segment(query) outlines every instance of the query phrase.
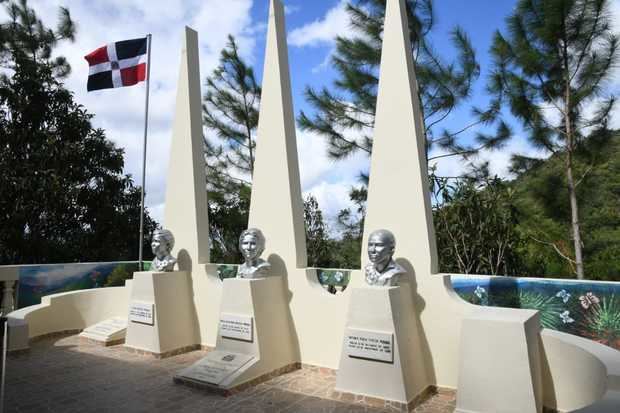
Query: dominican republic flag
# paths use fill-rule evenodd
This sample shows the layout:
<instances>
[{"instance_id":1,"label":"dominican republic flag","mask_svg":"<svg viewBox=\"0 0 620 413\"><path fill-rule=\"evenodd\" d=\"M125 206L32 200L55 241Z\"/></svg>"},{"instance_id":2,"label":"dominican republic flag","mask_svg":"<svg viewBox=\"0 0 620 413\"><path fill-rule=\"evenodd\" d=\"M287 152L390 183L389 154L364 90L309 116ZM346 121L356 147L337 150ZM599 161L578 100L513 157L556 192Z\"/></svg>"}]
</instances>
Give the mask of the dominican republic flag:
<instances>
[{"instance_id":1,"label":"dominican republic flag","mask_svg":"<svg viewBox=\"0 0 620 413\"><path fill-rule=\"evenodd\" d=\"M126 40L108 44L97 49L85 56L89 66L89 74L87 86L88 91L111 88L116 88L130 86L134 85L146 79L147 67L147 37L143 38Z\"/></svg>"}]
</instances>

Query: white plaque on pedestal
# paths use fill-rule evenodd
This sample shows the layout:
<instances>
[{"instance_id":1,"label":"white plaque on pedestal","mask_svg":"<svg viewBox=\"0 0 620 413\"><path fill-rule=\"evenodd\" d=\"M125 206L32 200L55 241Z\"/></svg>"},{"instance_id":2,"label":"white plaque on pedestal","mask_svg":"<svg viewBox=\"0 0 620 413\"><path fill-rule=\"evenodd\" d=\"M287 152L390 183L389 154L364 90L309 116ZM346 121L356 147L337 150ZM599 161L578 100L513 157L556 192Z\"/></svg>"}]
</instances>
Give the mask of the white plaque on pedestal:
<instances>
[{"instance_id":1,"label":"white plaque on pedestal","mask_svg":"<svg viewBox=\"0 0 620 413\"><path fill-rule=\"evenodd\" d=\"M184 379L189 379L195 381L218 385L249 362L254 359L254 356L232 352L220 351L213 351L208 353L206 357L200 360L191 366L179 372L178 377Z\"/></svg>"},{"instance_id":2,"label":"white plaque on pedestal","mask_svg":"<svg viewBox=\"0 0 620 413\"><path fill-rule=\"evenodd\" d=\"M232 314L222 313L220 317L219 328L221 337L225 338L229 338L251 342L253 341L253 317Z\"/></svg>"},{"instance_id":3,"label":"white plaque on pedestal","mask_svg":"<svg viewBox=\"0 0 620 413\"><path fill-rule=\"evenodd\" d=\"M132 301L130 305L129 316L129 321L136 322L150 325L154 325L153 313L154 315L154 303L145 302L137 301Z\"/></svg>"},{"instance_id":4,"label":"white plaque on pedestal","mask_svg":"<svg viewBox=\"0 0 620 413\"><path fill-rule=\"evenodd\" d=\"M375 360L384 362L393 363L394 359L393 348L393 334L391 333L349 328L346 332L345 341L345 346L346 352L349 357L361 358L371 360Z\"/></svg>"}]
</instances>

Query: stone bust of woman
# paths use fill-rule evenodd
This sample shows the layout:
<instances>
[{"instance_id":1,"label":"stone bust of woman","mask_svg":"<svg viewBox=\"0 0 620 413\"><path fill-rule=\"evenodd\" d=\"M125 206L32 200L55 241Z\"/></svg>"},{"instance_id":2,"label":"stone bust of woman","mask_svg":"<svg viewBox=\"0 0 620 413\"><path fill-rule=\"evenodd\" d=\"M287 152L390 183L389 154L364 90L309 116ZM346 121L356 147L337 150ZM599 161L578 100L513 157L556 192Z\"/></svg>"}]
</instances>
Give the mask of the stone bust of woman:
<instances>
[{"instance_id":1,"label":"stone bust of woman","mask_svg":"<svg viewBox=\"0 0 620 413\"><path fill-rule=\"evenodd\" d=\"M368 254L370 262L365 268L365 279L367 284L373 286L397 286L400 276L406 272L403 268L392 259L395 249L395 237L390 231L382 229L371 233L368 240Z\"/></svg>"},{"instance_id":2,"label":"stone bust of woman","mask_svg":"<svg viewBox=\"0 0 620 413\"><path fill-rule=\"evenodd\" d=\"M152 270L157 271L172 272L177 261L171 254L175 241L174 237L171 231L164 229L159 230L155 230L152 235L151 248L155 257L152 262Z\"/></svg>"},{"instance_id":3,"label":"stone bust of woman","mask_svg":"<svg viewBox=\"0 0 620 413\"><path fill-rule=\"evenodd\" d=\"M244 262L238 267L237 278L259 278L269 276L270 263L260 258L265 248L265 237L259 229L253 228L249 228L241 233L239 240L239 249L244 258Z\"/></svg>"}]
</instances>

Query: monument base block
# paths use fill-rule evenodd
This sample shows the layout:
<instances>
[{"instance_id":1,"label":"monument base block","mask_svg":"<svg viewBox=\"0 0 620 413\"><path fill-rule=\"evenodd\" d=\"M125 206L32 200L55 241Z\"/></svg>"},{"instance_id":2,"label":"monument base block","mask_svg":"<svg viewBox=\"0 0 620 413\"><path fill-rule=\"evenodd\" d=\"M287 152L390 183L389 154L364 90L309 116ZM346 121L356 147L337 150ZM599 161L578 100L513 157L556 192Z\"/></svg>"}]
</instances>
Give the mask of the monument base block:
<instances>
[{"instance_id":1,"label":"monument base block","mask_svg":"<svg viewBox=\"0 0 620 413\"><path fill-rule=\"evenodd\" d=\"M195 315L193 311L190 284L190 275L184 271L175 271L171 272L135 272L130 297L128 321L125 344L128 349L158 357L162 357L196 349L198 340L195 328Z\"/></svg>"},{"instance_id":2,"label":"monument base block","mask_svg":"<svg viewBox=\"0 0 620 413\"><path fill-rule=\"evenodd\" d=\"M294 344L285 287L282 277L270 277L259 279L224 279L217 346L215 350L208 353L206 357L176 374L173 381L200 387L212 391L227 395L269 379L277 375L292 371L300 367Z\"/></svg>"},{"instance_id":3,"label":"monument base block","mask_svg":"<svg viewBox=\"0 0 620 413\"><path fill-rule=\"evenodd\" d=\"M464 320L461 332L461 344L456 413L490 413L500 411L506 413L536 413L542 411L542 391L539 340L540 324L538 312L533 310L521 310L502 308L489 308L485 307L475 311Z\"/></svg>"},{"instance_id":4,"label":"monument base block","mask_svg":"<svg viewBox=\"0 0 620 413\"><path fill-rule=\"evenodd\" d=\"M406 282L397 287L369 287L355 288L352 292L339 368L337 372L336 391L381 399L391 402L404 410L409 410L424 393L427 388L423 359L419 353L418 336L410 285Z\"/></svg>"}]
</instances>

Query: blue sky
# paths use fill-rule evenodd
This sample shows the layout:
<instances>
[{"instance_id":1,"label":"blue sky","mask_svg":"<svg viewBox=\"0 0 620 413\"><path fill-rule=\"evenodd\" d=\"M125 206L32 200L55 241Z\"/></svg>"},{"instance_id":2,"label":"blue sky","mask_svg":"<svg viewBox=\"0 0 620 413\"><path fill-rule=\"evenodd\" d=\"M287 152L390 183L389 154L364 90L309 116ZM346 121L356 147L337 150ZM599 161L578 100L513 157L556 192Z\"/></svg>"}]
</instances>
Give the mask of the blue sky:
<instances>
[{"instance_id":1,"label":"blue sky","mask_svg":"<svg viewBox=\"0 0 620 413\"><path fill-rule=\"evenodd\" d=\"M141 152L144 90L142 86L85 93L88 66L82 57L97 47L110 42L153 34L151 107L147 175L147 206L154 217L162 223L169 146L182 31L186 24L199 32L201 76L202 80L213 71L229 32L237 38L244 58L254 66L260 80L262 76L268 6L268 0L157 0L130 2L123 0L29 0L30 4L48 25L55 26L58 6L67 6L78 26L76 43L61 43L55 51L67 57L74 70L65 85L75 93L76 99L95 115L94 124L105 129L108 137L125 150L126 170L139 183L141 179ZM295 112L312 110L303 99L303 90L308 85L315 87L329 86L335 74L326 60L333 49L335 35L352 35L345 12L343 0L285 0L293 99ZM446 59L451 59L455 52L449 40L450 30L456 25L462 26L471 38L482 68L482 73L471 102L483 106L486 101L484 83L489 64L488 51L493 31L504 28L504 19L512 10L516 0L493 1L489 0L435 0L436 26L431 36L436 50ZM355 184L358 172L368 168L368 159L362 154L352 157L345 162L336 164L326 158L324 140L306 132L297 131L297 136L303 192L314 194L329 217L334 217L338 210L349 205L347 192ZM480 158L490 160L492 172L505 176L509 157L512 152L538 154L529 147L516 127L517 136L503 152L483 154ZM457 174L465 167L459 160L447 158L437 168L445 175ZM469 119L469 104L460 109L444 125L455 127L465 125ZM611 0L614 16L620 16L620 0Z\"/></svg>"}]
</instances>

